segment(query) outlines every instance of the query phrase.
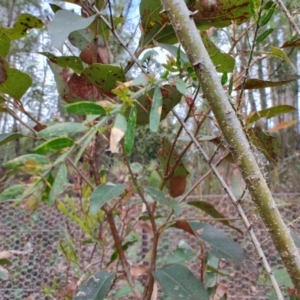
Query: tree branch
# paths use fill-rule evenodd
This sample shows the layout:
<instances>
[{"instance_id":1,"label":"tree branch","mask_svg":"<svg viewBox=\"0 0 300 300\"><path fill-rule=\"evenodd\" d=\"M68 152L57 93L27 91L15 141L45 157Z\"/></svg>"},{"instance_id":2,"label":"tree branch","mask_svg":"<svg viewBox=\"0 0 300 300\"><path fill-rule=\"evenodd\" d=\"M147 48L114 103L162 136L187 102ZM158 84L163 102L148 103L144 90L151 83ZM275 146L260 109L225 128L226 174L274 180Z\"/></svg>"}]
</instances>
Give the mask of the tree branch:
<instances>
[{"instance_id":1,"label":"tree branch","mask_svg":"<svg viewBox=\"0 0 300 300\"><path fill-rule=\"evenodd\" d=\"M216 118L235 161L239 168L248 189L265 225L269 231L274 244L291 278L296 290L300 295L300 255L287 227L284 222L280 214L269 189L252 153L251 148L238 118L235 113L221 84L220 79L209 56L184 0L161 0L164 9L168 14L170 20L176 34L194 69L207 100ZM197 140L191 135L199 151L202 149ZM267 269L269 276L273 274ZM240 205L237 202L237 209ZM223 181L223 177L218 179ZM279 299L284 299L279 295Z\"/></svg>"}]
</instances>

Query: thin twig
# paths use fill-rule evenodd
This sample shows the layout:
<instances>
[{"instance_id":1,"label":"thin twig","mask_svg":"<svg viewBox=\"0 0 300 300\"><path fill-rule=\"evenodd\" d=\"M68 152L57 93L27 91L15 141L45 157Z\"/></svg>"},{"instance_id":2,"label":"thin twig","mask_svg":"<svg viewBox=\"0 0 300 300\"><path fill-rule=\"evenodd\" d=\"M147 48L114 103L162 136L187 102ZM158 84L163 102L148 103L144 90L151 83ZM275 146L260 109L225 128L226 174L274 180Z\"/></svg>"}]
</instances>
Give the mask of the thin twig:
<instances>
[{"instance_id":1,"label":"thin twig","mask_svg":"<svg viewBox=\"0 0 300 300\"><path fill-rule=\"evenodd\" d=\"M172 111L175 116L182 125L188 135L192 140L195 146L207 162L222 186L224 190L228 195L232 202L236 207L239 214L246 228L248 229L249 235L260 258L265 269L268 274L278 299L282 300L284 299L277 281L272 272L271 268L258 240L252 227L242 207L241 206L240 202L234 195L219 172L215 164L209 161L209 157L208 156L200 144L194 136L190 131L186 124L181 120L179 116L174 109Z\"/></svg>"},{"instance_id":2,"label":"thin twig","mask_svg":"<svg viewBox=\"0 0 300 300\"><path fill-rule=\"evenodd\" d=\"M116 31L115 32L114 28L101 13L98 9L95 4L93 4L88 0L85 1L88 2L89 2L91 6L98 15L99 17L105 24L110 30L118 41L128 53L134 61L137 64L144 74L147 74L146 70L145 70L140 62L135 56L128 48L126 44Z\"/></svg>"},{"instance_id":3,"label":"thin twig","mask_svg":"<svg viewBox=\"0 0 300 300\"><path fill-rule=\"evenodd\" d=\"M149 270L150 270L146 286L144 290L143 297L142 299L146 300L150 300L152 294L154 282L154 278L151 272L155 270L158 243L159 237L159 233L158 233L156 224L155 220L154 211L152 211L151 207L145 198L142 188L139 185L132 171L128 157L124 154L124 160L130 174L132 182L136 188L138 193L146 207L150 220L153 232L153 239L152 248L149 266ZM122 145L123 149L123 153L124 152L124 148Z\"/></svg>"},{"instance_id":4,"label":"thin twig","mask_svg":"<svg viewBox=\"0 0 300 300\"><path fill-rule=\"evenodd\" d=\"M288 19L291 25L294 30L299 36L300 38L300 29L297 25L293 19L293 18L288 10L284 4L281 0L275 0L275 1L279 6L285 15Z\"/></svg>"}]
</instances>

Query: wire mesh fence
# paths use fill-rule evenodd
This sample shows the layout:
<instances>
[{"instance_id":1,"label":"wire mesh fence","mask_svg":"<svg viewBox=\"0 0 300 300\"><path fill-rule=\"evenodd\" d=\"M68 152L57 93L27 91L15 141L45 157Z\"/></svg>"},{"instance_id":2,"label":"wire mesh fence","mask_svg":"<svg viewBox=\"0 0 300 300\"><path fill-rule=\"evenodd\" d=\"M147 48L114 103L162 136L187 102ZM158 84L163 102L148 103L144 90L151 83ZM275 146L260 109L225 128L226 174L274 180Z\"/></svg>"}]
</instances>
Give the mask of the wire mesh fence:
<instances>
[{"instance_id":1,"label":"wire mesh fence","mask_svg":"<svg viewBox=\"0 0 300 300\"><path fill-rule=\"evenodd\" d=\"M80 276L80 269L76 274L76 267L70 265L58 249L59 241L66 239L66 232L71 232L75 240L75 249L79 258L79 264L83 266L94 264L90 271L94 272L99 270L99 261L110 260L111 251L107 251L112 247L112 238L108 237L108 243L105 247L105 254L92 245L84 242L84 234L77 225L66 219L64 215L54 207L41 206L34 212L29 212L21 207L15 207L4 202L0 206L0 251L10 251L13 255L11 260L12 265L8 267L9 275L8 280L0 280L0 300L31 300L62 299L67 291ZM247 235L247 231L240 220L234 220L231 224L242 230L244 234L222 224L215 222L209 222L224 232L243 247L251 259L251 263L244 265L235 265L231 260L222 260L219 264L220 274L226 272L227 276L219 276L217 280L227 286L229 294L228 299L247 299L251 300L264 299L272 299L272 287L262 267L260 259L257 255L253 245ZM267 232L250 201L244 200L243 206L251 221L252 225L272 268L277 269L282 267L281 261ZM163 263L164 259L172 252L181 241L185 241L194 249L199 249L199 241L189 234L174 228L169 228L161 237L158 256L160 260L158 264ZM300 194L275 194L275 198L282 214L287 223L297 219L300 212ZM216 208L228 218L239 218L234 206L230 203L228 197L221 195L201 196L201 199L215 204ZM185 205L183 212L183 216L190 219L208 217L200 210ZM198 277L201 269L201 262L197 257L188 265L193 273ZM143 246L141 242L136 244L132 254L141 259L143 255ZM300 224L294 221L293 229L296 234L300 228ZM114 299L114 290L108 295L108 299ZM148 244L151 243L151 235L147 234ZM49 291L57 290L51 297ZM137 234L142 234L142 230L137 230ZM201 200L193 198L189 200Z\"/></svg>"}]
</instances>

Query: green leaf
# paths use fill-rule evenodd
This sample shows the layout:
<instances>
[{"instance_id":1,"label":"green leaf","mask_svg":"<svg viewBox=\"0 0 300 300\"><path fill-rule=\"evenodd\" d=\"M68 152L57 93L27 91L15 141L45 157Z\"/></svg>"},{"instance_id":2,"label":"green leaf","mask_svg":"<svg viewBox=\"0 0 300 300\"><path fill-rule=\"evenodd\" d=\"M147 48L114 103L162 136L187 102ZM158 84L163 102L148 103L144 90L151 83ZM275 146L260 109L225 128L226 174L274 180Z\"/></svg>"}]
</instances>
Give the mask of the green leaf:
<instances>
[{"instance_id":1,"label":"green leaf","mask_svg":"<svg viewBox=\"0 0 300 300\"><path fill-rule=\"evenodd\" d=\"M65 100L69 99L69 103L74 102L78 100L78 97L74 97L71 93L70 89L67 84L67 80L70 76L68 69L63 68L55 64L49 60L47 60L47 62L50 68L53 73L57 88L57 90L61 98Z\"/></svg>"},{"instance_id":2,"label":"green leaf","mask_svg":"<svg viewBox=\"0 0 300 300\"><path fill-rule=\"evenodd\" d=\"M177 89L176 86L166 85L160 88L163 99L162 106L160 121L166 118L169 112L181 101L182 95ZM149 120L150 112L152 105L152 99L154 92L154 88L147 93L139 97L138 97L137 101L143 106L137 105L137 124L142 125L149 124Z\"/></svg>"},{"instance_id":3,"label":"green leaf","mask_svg":"<svg viewBox=\"0 0 300 300\"><path fill-rule=\"evenodd\" d=\"M255 126L254 128L250 128L247 130L248 136L250 140L255 146L258 150L264 154L268 161L269 161L276 164L278 160L281 150L279 141L278 137L275 137L267 134L259 127Z\"/></svg>"},{"instance_id":4,"label":"green leaf","mask_svg":"<svg viewBox=\"0 0 300 300\"><path fill-rule=\"evenodd\" d=\"M143 46L149 43L151 45L155 45L155 43L164 43L173 44L177 42L178 42L176 34L174 31L173 27L170 25L166 25L162 30L160 24L155 24L149 33L141 41Z\"/></svg>"},{"instance_id":5,"label":"green leaf","mask_svg":"<svg viewBox=\"0 0 300 300\"><path fill-rule=\"evenodd\" d=\"M215 3L207 2L204 3L200 1L190 1L191 5L189 7L189 11L198 11L193 15L193 19L199 29L205 29L209 28L213 26L218 28L230 26L233 20L237 25L247 22L251 18L253 11L251 11L251 7L260 7L260 0L253 0L251 5L249 0L237 0L233 1L229 0L223 0Z\"/></svg>"},{"instance_id":6,"label":"green leaf","mask_svg":"<svg viewBox=\"0 0 300 300\"><path fill-rule=\"evenodd\" d=\"M227 72L228 73L233 72L233 71L235 64L235 59L228 54L225 53L218 48L209 38L207 32L201 32L201 36L204 44L214 65L215 66L217 71L221 73Z\"/></svg>"},{"instance_id":7,"label":"green leaf","mask_svg":"<svg viewBox=\"0 0 300 300\"><path fill-rule=\"evenodd\" d=\"M8 266L12 265L11 261L6 258L0 258L0 266L3 265L10 265Z\"/></svg>"},{"instance_id":8,"label":"green leaf","mask_svg":"<svg viewBox=\"0 0 300 300\"><path fill-rule=\"evenodd\" d=\"M2 201L14 199L18 196L22 195L22 194L24 191L26 186L22 184L15 184L17 185L13 185L4 190L0 195L0 202Z\"/></svg>"},{"instance_id":9,"label":"green leaf","mask_svg":"<svg viewBox=\"0 0 300 300\"><path fill-rule=\"evenodd\" d=\"M0 146L1 146L13 140L23 137L23 135L19 133L2 133L4 134L0 134Z\"/></svg>"},{"instance_id":10,"label":"green leaf","mask_svg":"<svg viewBox=\"0 0 300 300\"><path fill-rule=\"evenodd\" d=\"M119 289L118 290L114 296L114 299L118 299L120 298L125 299L123 298L128 299L124 296L130 295L132 294L132 291L129 285L127 283L127 285L122 287ZM144 288L139 281L136 281L135 283L138 290L142 293L144 289Z\"/></svg>"},{"instance_id":11,"label":"green leaf","mask_svg":"<svg viewBox=\"0 0 300 300\"><path fill-rule=\"evenodd\" d=\"M84 18L70 11L64 10L59 10L55 15L53 20L49 23L48 28L49 33L53 46L62 52L63 48L63 44L68 37L70 33L76 30L84 29L90 25L95 19L96 15L86 18Z\"/></svg>"},{"instance_id":12,"label":"green leaf","mask_svg":"<svg viewBox=\"0 0 300 300\"><path fill-rule=\"evenodd\" d=\"M61 10L63 9L59 6L55 4L49 3L49 5L52 11L55 13L60 10Z\"/></svg>"},{"instance_id":13,"label":"green leaf","mask_svg":"<svg viewBox=\"0 0 300 300\"><path fill-rule=\"evenodd\" d=\"M264 33L261 34L257 37L255 43L256 41L256 44L260 43L266 39L274 30L276 28L269 28L271 29L267 29Z\"/></svg>"},{"instance_id":14,"label":"green leaf","mask_svg":"<svg viewBox=\"0 0 300 300\"><path fill-rule=\"evenodd\" d=\"M162 96L161 91L158 87L154 89L153 101L151 106L149 123L149 127L152 132L157 132L159 125L161 116L162 108Z\"/></svg>"},{"instance_id":15,"label":"green leaf","mask_svg":"<svg viewBox=\"0 0 300 300\"><path fill-rule=\"evenodd\" d=\"M251 14L255 21L258 21L258 15L260 7L260 3L256 0L250 0L250 8Z\"/></svg>"},{"instance_id":16,"label":"green leaf","mask_svg":"<svg viewBox=\"0 0 300 300\"><path fill-rule=\"evenodd\" d=\"M177 221L175 225L176 228L179 228L194 235L203 241L209 244L208 251L213 255L219 258L231 259L238 263L242 263L244 261L249 259L242 248L236 243L229 238L222 232L217 229L211 225L199 222L195 222Z\"/></svg>"},{"instance_id":17,"label":"green leaf","mask_svg":"<svg viewBox=\"0 0 300 300\"><path fill-rule=\"evenodd\" d=\"M209 300L209 296L202 283L188 268L180 264L169 264L158 270L153 272L152 273L154 277L159 283L162 288L164 295L169 297L173 300L180 300L184 299L189 300Z\"/></svg>"},{"instance_id":18,"label":"green leaf","mask_svg":"<svg viewBox=\"0 0 300 300\"><path fill-rule=\"evenodd\" d=\"M283 85L287 84L296 80L297 79L292 79L277 81L268 81L252 78L246 80L244 87L245 90L266 88L267 87L274 87ZM242 84L239 85L239 86L235 88L235 90L239 90L242 88Z\"/></svg>"},{"instance_id":19,"label":"green leaf","mask_svg":"<svg viewBox=\"0 0 300 300\"><path fill-rule=\"evenodd\" d=\"M42 171L47 168L50 167L50 161L44 156L36 154L26 154L13 159L5 163L4 166L9 169L14 169L19 168L24 172L30 174L35 174Z\"/></svg>"},{"instance_id":20,"label":"green leaf","mask_svg":"<svg viewBox=\"0 0 300 300\"><path fill-rule=\"evenodd\" d=\"M124 149L126 154L128 155L131 153L134 143L135 131L137 116L137 109L135 103L131 108L129 116L127 122L127 127L124 138Z\"/></svg>"},{"instance_id":21,"label":"green leaf","mask_svg":"<svg viewBox=\"0 0 300 300\"><path fill-rule=\"evenodd\" d=\"M70 33L69 37L69 41L76 47L80 50L83 51L87 49L93 49L94 34L93 32L86 29L80 29L82 30L77 30Z\"/></svg>"},{"instance_id":22,"label":"green leaf","mask_svg":"<svg viewBox=\"0 0 300 300\"><path fill-rule=\"evenodd\" d=\"M108 272L104 270L103 270L94 274L86 283L79 287L73 298L73 300L103 300L108 292L115 276L115 272Z\"/></svg>"},{"instance_id":23,"label":"green leaf","mask_svg":"<svg viewBox=\"0 0 300 300\"><path fill-rule=\"evenodd\" d=\"M288 105L279 105L255 112L251 112L247 119L246 123L249 124L253 123L257 121L262 118L270 119L280 114L293 112L296 111L296 108L292 106Z\"/></svg>"},{"instance_id":24,"label":"green leaf","mask_svg":"<svg viewBox=\"0 0 300 300\"><path fill-rule=\"evenodd\" d=\"M271 19L277 7L277 4L274 3L270 9L261 17L261 21L259 23L260 26L263 26L267 24Z\"/></svg>"},{"instance_id":25,"label":"green leaf","mask_svg":"<svg viewBox=\"0 0 300 300\"><path fill-rule=\"evenodd\" d=\"M1 31L3 32L7 35L10 40L14 40L19 39L26 36L28 30L35 28L39 29L43 27L44 25L42 21L31 14L23 13L19 15L17 20L14 24L12 28L3 28L2 26Z\"/></svg>"},{"instance_id":26,"label":"green leaf","mask_svg":"<svg viewBox=\"0 0 300 300\"><path fill-rule=\"evenodd\" d=\"M221 218L225 218L225 216L217 210L216 209L213 204L210 203L205 201L188 201L187 204L195 207L203 211L209 215L216 219ZM231 225L228 220L215 220L219 222L220 222L226 226L230 227L236 230L237 230L243 234L243 232L239 229Z\"/></svg>"},{"instance_id":27,"label":"green leaf","mask_svg":"<svg viewBox=\"0 0 300 300\"><path fill-rule=\"evenodd\" d=\"M48 127L37 133L37 136L41 138L47 138L61 136L65 136L71 134L79 133L84 132L88 130L88 127L87 127L80 123L72 122L65 122L63 123L59 123Z\"/></svg>"},{"instance_id":28,"label":"green leaf","mask_svg":"<svg viewBox=\"0 0 300 300\"><path fill-rule=\"evenodd\" d=\"M290 232L292 239L293 239L295 244L297 248L300 248L300 238L296 231L296 230L291 229Z\"/></svg>"},{"instance_id":29,"label":"green leaf","mask_svg":"<svg viewBox=\"0 0 300 300\"><path fill-rule=\"evenodd\" d=\"M77 56L56 56L51 53L47 52L37 52L47 57L50 61L59 66L65 68L69 68L73 70L75 72L79 74L83 71L84 68L81 59Z\"/></svg>"},{"instance_id":30,"label":"green leaf","mask_svg":"<svg viewBox=\"0 0 300 300\"><path fill-rule=\"evenodd\" d=\"M117 84L117 81L124 82L126 81L125 74L123 70L123 69L118 66L106 64L100 64L96 63L84 69L82 73L91 83L101 88L104 92L110 91L115 88L116 88Z\"/></svg>"},{"instance_id":31,"label":"green leaf","mask_svg":"<svg viewBox=\"0 0 300 300\"><path fill-rule=\"evenodd\" d=\"M226 84L228 80L228 76L227 72L224 72L222 75L221 80L221 84L224 85Z\"/></svg>"},{"instance_id":32,"label":"green leaf","mask_svg":"<svg viewBox=\"0 0 300 300\"><path fill-rule=\"evenodd\" d=\"M177 77L174 80L177 90L183 95L185 95L186 91L186 84L181 78Z\"/></svg>"},{"instance_id":33,"label":"green leaf","mask_svg":"<svg viewBox=\"0 0 300 300\"><path fill-rule=\"evenodd\" d=\"M278 285L292 288L293 286L293 284L290 278L288 273L287 273L286 269L278 269L273 271L273 274L278 284Z\"/></svg>"},{"instance_id":34,"label":"green leaf","mask_svg":"<svg viewBox=\"0 0 300 300\"><path fill-rule=\"evenodd\" d=\"M50 190L48 201L49 205L53 205L55 201L59 195L63 190L65 186L67 179L67 168L65 164L62 164L59 168L55 177L52 187L51 192Z\"/></svg>"},{"instance_id":35,"label":"green leaf","mask_svg":"<svg viewBox=\"0 0 300 300\"><path fill-rule=\"evenodd\" d=\"M167 14L166 12L162 12L162 5L160 1L161 0L154 0L150 1L146 0L141 0L139 8L140 12L141 19L141 23L143 30L144 37L145 36L149 35L149 34L155 26L160 25L160 27L165 24L168 20Z\"/></svg>"},{"instance_id":36,"label":"green leaf","mask_svg":"<svg viewBox=\"0 0 300 300\"><path fill-rule=\"evenodd\" d=\"M271 46L271 52L270 54L271 56L280 58L284 60L294 68L295 68L294 66L285 52L279 48Z\"/></svg>"},{"instance_id":37,"label":"green leaf","mask_svg":"<svg viewBox=\"0 0 300 300\"><path fill-rule=\"evenodd\" d=\"M7 280L9 278L8 273L9 275L8 270L4 269L6 268L0 267L0 279L3 280Z\"/></svg>"},{"instance_id":38,"label":"green leaf","mask_svg":"<svg viewBox=\"0 0 300 300\"><path fill-rule=\"evenodd\" d=\"M92 194L90 198L91 203L90 207L90 211L92 214L96 214L103 205L108 202L121 195L124 191L126 187L126 185L125 184L111 185L106 184L102 184L97 187Z\"/></svg>"},{"instance_id":39,"label":"green leaf","mask_svg":"<svg viewBox=\"0 0 300 300\"><path fill-rule=\"evenodd\" d=\"M106 115L106 111L103 107L98 104L94 102L88 101L80 101L78 102L69 104L65 106L67 112L82 115L95 115L104 116Z\"/></svg>"},{"instance_id":40,"label":"green leaf","mask_svg":"<svg viewBox=\"0 0 300 300\"><path fill-rule=\"evenodd\" d=\"M195 258L196 256L194 252L190 246L184 241L180 241L177 247L172 253L168 255L166 260L166 264L176 263L185 265L186 264Z\"/></svg>"},{"instance_id":41,"label":"green leaf","mask_svg":"<svg viewBox=\"0 0 300 300\"><path fill-rule=\"evenodd\" d=\"M0 28L0 46L1 44L0 51L0 56L5 57L8 55L10 48L10 40L7 35L3 32L2 32Z\"/></svg>"},{"instance_id":42,"label":"green leaf","mask_svg":"<svg viewBox=\"0 0 300 300\"><path fill-rule=\"evenodd\" d=\"M168 51L175 57L177 57L178 52L179 48L180 47L168 44L160 43L159 46L164 49ZM186 64L189 63L189 60L185 52L183 52L180 48L180 58L182 62L182 63Z\"/></svg>"},{"instance_id":43,"label":"green leaf","mask_svg":"<svg viewBox=\"0 0 300 300\"><path fill-rule=\"evenodd\" d=\"M58 137L45 142L40 145L34 149L34 152L40 154L45 154L49 152L58 151L63 149L69 147L73 146L75 143L75 141L69 138L65 137Z\"/></svg>"},{"instance_id":44,"label":"green leaf","mask_svg":"<svg viewBox=\"0 0 300 300\"><path fill-rule=\"evenodd\" d=\"M180 216L182 211L180 205L175 201L171 199L166 198L163 192L153 187L147 186L149 187L145 187L144 189L148 195L150 195L153 199L154 200L158 202L162 205L171 207L174 211L176 215L176 216Z\"/></svg>"},{"instance_id":45,"label":"green leaf","mask_svg":"<svg viewBox=\"0 0 300 300\"><path fill-rule=\"evenodd\" d=\"M31 77L27 74L14 68L10 68L6 70L5 74L6 80L0 82L0 92L8 95L16 99L16 100L20 100L27 90L28 90L32 83L32 81Z\"/></svg>"}]
</instances>

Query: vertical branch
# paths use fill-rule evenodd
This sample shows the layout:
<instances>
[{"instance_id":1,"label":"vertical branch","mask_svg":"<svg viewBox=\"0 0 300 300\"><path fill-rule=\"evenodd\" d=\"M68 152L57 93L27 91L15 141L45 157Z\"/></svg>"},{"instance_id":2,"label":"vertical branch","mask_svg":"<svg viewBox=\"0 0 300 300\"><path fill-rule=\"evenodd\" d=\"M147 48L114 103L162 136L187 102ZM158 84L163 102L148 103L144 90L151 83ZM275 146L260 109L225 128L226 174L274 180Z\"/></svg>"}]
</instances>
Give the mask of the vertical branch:
<instances>
[{"instance_id":1,"label":"vertical branch","mask_svg":"<svg viewBox=\"0 0 300 300\"><path fill-rule=\"evenodd\" d=\"M184 0L161 0L164 9L167 13L175 32L187 55L194 69L207 100L210 105L226 141L229 145L229 149L239 169L248 189L254 203L255 203L265 225L269 231L273 242L291 278L296 290L300 295L300 255L287 227L284 222L252 152L249 143L239 120L221 84L220 79L203 43L201 37ZM192 135L190 136L198 150L203 152L202 148L196 139ZM240 205L237 201L236 205L239 213L243 212ZM282 299L279 287L276 291L281 299ZM225 184L224 180L221 176L217 178L221 181L220 182ZM253 232L249 223L247 228L249 232ZM272 274L269 268L268 272L272 281ZM215 173L218 169L211 165ZM276 283L272 282L275 289ZM248 220L244 220L245 225Z\"/></svg>"}]
</instances>

